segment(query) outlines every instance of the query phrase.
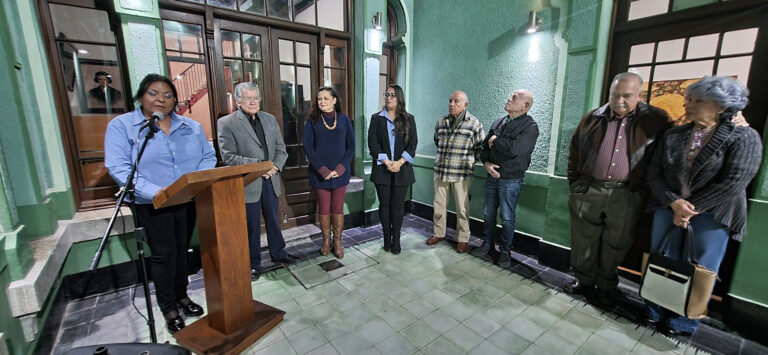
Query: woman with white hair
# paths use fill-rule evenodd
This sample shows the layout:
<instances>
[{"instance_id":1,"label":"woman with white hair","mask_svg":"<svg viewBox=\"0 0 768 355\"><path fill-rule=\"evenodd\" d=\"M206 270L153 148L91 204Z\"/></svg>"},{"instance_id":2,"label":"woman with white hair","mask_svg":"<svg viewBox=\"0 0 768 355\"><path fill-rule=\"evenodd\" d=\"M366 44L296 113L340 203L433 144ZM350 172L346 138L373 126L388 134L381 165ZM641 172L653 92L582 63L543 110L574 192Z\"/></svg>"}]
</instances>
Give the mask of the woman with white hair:
<instances>
[{"instance_id":1,"label":"woman with white hair","mask_svg":"<svg viewBox=\"0 0 768 355\"><path fill-rule=\"evenodd\" d=\"M651 238L651 250L656 251L669 228L674 225L683 228L674 228L665 252L667 256L680 260L685 257L684 229L690 224L695 234L695 242L690 257L697 260L698 264L717 272L725 254L729 238L740 241L745 228L747 207L746 188L759 169L762 152L761 138L753 128L736 125L730 120L748 104L748 90L733 78L712 76L704 78L688 87L685 102L686 116L690 123L667 130L657 146L647 171L647 178L652 194L655 209ZM664 330L671 335L684 334L694 334L700 321L674 314L647 300L648 321L652 323L663 322Z\"/></svg>"}]
</instances>

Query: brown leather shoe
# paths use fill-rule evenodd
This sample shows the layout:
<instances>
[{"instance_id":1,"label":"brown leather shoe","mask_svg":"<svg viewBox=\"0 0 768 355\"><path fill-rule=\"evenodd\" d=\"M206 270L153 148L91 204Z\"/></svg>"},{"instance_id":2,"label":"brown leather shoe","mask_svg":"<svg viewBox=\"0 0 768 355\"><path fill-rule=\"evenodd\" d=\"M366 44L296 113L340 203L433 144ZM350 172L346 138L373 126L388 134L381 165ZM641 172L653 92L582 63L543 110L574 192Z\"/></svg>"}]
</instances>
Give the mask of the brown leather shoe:
<instances>
[{"instance_id":1,"label":"brown leather shoe","mask_svg":"<svg viewBox=\"0 0 768 355\"><path fill-rule=\"evenodd\" d=\"M426 244L429 245L433 245L441 241L444 238L442 238L435 236L430 237L432 238L427 239Z\"/></svg>"},{"instance_id":2,"label":"brown leather shoe","mask_svg":"<svg viewBox=\"0 0 768 355\"><path fill-rule=\"evenodd\" d=\"M456 247L456 251L459 253L463 253L467 251L468 249L468 242L459 242Z\"/></svg>"},{"instance_id":3,"label":"brown leather shoe","mask_svg":"<svg viewBox=\"0 0 768 355\"><path fill-rule=\"evenodd\" d=\"M331 215L319 215L319 221L322 234L323 238L323 243L320 251L320 255L326 256L330 251L331 247Z\"/></svg>"}]
</instances>

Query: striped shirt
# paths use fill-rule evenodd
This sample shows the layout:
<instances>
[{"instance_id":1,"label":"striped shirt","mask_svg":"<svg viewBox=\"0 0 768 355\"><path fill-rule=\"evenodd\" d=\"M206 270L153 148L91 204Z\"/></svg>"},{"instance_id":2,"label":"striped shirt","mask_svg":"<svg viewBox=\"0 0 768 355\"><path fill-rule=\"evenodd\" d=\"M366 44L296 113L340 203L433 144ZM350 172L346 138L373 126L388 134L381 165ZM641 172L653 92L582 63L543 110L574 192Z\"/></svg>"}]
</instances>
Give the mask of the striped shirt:
<instances>
[{"instance_id":1,"label":"striped shirt","mask_svg":"<svg viewBox=\"0 0 768 355\"><path fill-rule=\"evenodd\" d=\"M628 138L626 135L626 127L630 117L634 115L634 111L630 114L621 119L617 118L612 114L611 118L608 122L606 131L596 159L593 171L593 178L605 181L627 181L629 176L630 169L629 165L628 142Z\"/></svg>"},{"instance_id":2,"label":"striped shirt","mask_svg":"<svg viewBox=\"0 0 768 355\"><path fill-rule=\"evenodd\" d=\"M451 129L450 117L446 116L437 121L434 138L437 149L437 155L435 161L435 177L443 182L460 182L472 176L475 161L479 159L485 134L482 124L477 118L467 111L465 116L455 129Z\"/></svg>"}]
</instances>

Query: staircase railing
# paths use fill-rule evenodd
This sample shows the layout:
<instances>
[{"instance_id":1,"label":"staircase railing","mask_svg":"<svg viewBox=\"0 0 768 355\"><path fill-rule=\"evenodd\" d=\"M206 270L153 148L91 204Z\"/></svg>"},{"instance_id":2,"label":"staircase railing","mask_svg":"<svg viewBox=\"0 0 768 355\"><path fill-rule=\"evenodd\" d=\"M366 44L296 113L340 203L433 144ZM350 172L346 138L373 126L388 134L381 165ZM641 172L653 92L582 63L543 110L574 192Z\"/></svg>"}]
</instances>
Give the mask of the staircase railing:
<instances>
[{"instance_id":1,"label":"staircase railing","mask_svg":"<svg viewBox=\"0 0 768 355\"><path fill-rule=\"evenodd\" d=\"M178 97L180 106L184 106L191 111L191 104L194 96L207 88L207 83L206 66L202 63L192 64L179 74L172 80L178 92Z\"/></svg>"}]
</instances>

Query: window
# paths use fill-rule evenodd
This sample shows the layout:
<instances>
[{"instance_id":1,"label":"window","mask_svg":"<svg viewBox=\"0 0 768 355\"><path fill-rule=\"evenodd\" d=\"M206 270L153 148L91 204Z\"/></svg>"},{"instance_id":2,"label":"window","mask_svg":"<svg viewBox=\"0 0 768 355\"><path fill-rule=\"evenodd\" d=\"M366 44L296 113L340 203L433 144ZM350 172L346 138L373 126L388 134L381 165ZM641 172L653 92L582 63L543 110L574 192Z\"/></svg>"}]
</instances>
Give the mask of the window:
<instances>
[{"instance_id":1,"label":"window","mask_svg":"<svg viewBox=\"0 0 768 355\"><path fill-rule=\"evenodd\" d=\"M104 165L104 136L107 125L112 118L131 109L133 103L121 59L118 33L113 32L115 26L106 9L85 7L41 1L40 6L46 43L51 61L56 100L61 103L59 113L63 138L66 148L75 199L78 209L87 209L111 202L117 187Z\"/></svg>"},{"instance_id":2,"label":"window","mask_svg":"<svg viewBox=\"0 0 768 355\"><path fill-rule=\"evenodd\" d=\"M345 31L345 20L347 17L345 14L345 0L185 0L198 3L206 3L212 6L241 11L274 18L341 31Z\"/></svg>"}]
</instances>

